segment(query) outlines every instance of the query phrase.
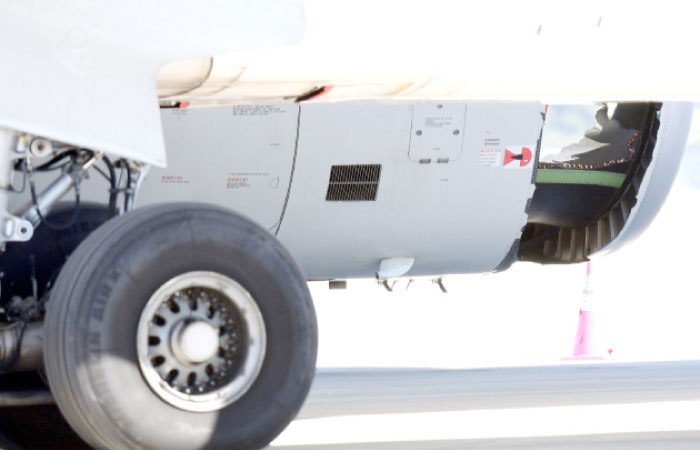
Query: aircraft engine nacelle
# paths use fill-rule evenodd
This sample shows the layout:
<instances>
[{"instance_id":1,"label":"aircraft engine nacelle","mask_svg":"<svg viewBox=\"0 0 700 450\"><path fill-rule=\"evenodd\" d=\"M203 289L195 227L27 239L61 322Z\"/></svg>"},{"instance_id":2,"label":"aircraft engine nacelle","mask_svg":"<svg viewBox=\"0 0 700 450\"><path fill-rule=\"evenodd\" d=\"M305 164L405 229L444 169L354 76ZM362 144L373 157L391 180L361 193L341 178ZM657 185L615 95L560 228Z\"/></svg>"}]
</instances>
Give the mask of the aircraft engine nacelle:
<instances>
[{"instance_id":1,"label":"aircraft engine nacelle","mask_svg":"<svg viewBox=\"0 0 700 450\"><path fill-rule=\"evenodd\" d=\"M625 103L601 107L595 114L595 126L556 154L541 154L542 135L552 131L547 124L553 111L538 103L378 102L318 103L243 105L188 109L170 108L161 110L169 162L166 169L152 168L140 188L137 205L170 201L203 201L219 204L245 214L277 236L299 262L309 280L376 276L383 262L402 261L400 275L414 276L503 270L517 260L547 263L583 262L596 252L617 248L641 232L658 211L674 179L687 138L692 104Z\"/></svg>"}]
</instances>

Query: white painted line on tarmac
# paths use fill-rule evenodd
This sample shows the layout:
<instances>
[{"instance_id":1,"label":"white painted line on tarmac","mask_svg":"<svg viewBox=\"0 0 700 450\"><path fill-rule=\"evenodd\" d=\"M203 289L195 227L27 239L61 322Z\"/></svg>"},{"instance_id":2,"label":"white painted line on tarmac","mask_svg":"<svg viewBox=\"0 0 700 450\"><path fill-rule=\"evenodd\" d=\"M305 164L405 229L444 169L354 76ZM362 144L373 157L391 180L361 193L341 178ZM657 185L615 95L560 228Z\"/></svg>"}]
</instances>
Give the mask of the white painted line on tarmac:
<instances>
[{"instance_id":1,"label":"white painted line on tarmac","mask_svg":"<svg viewBox=\"0 0 700 450\"><path fill-rule=\"evenodd\" d=\"M376 442L416 442L427 441L587 435L614 433L659 432L700 430L700 401L682 401L620 404L580 405L548 407L395 414L340 416L294 421L271 445L272 449L290 446L345 444Z\"/></svg>"}]
</instances>

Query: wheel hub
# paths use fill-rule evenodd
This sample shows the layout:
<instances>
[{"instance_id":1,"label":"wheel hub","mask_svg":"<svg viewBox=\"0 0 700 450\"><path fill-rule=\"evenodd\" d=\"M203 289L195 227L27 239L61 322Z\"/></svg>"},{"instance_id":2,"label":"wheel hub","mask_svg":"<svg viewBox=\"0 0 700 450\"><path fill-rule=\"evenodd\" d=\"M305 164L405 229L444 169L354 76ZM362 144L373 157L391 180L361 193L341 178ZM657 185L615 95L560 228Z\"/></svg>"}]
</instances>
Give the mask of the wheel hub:
<instances>
[{"instance_id":1,"label":"wheel hub","mask_svg":"<svg viewBox=\"0 0 700 450\"><path fill-rule=\"evenodd\" d=\"M146 305L140 319L137 334L137 348L141 371L152 390L164 400L182 409L193 411L214 411L232 403L247 391L259 373L264 358L266 337L262 316L253 298L240 284L229 278L215 272L190 272L173 278L156 291Z\"/></svg>"},{"instance_id":2,"label":"wheel hub","mask_svg":"<svg viewBox=\"0 0 700 450\"><path fill-rule=\"evenodd\" d=\"M217 353L219 346L219 331L206 321L198 320L190 322L183 320L177 324L175 329L171 336L171 347L176 357L182 362L195 365L200 364L213 358Z\"/></svg>"}]
</instances>

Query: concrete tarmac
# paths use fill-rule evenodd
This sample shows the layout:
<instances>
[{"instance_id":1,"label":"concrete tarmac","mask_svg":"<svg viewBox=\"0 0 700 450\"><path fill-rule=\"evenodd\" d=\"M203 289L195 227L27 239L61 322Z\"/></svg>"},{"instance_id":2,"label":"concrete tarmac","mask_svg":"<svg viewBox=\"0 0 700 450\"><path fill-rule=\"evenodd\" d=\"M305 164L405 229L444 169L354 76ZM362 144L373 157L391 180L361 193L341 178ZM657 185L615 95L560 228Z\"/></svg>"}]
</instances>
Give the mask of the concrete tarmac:
<instances>
[{"instance_id":1,"label":"concrete tarmac","mask_svg":"<svg viewBox=\"0 0 700 450\"><path fill-rule=\"evenodd\" d=\"M534 367L455 370L409 369L320 369L308 400L297 419L272 445L270 449L289 450L335 450L374 449L378 450L535 449L553 450L616 449L700 449L700 361L582 364ZM0 430L6 441L2 448L46 449L51 448L79 448L48 406L15 409L0 415ZM37 409L45 419L45 432L21 425L37 417Z\"/></svg>"},{"instance_id":2,"label":"concrete tarmac","mask_svg":"<svg viewBox=\"0 0 700 450\"><path fill-rule=\"evenodd\" d=\"M340 450L363 449L389 450L516 449L700 449L700 421L694 417L700 413L700 361L582 364L539 367L454 370L398 369L320 370L310 396L299 417L273 444L272 448L291 450Z\"/></svg>"}]
</instances>

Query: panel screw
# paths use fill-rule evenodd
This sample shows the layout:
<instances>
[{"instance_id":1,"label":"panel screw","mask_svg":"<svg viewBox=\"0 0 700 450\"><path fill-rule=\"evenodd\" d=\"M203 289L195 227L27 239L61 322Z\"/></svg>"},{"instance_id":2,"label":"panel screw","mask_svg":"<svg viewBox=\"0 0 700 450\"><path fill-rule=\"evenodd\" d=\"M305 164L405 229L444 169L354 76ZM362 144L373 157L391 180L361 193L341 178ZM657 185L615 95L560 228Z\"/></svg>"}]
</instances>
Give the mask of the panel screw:
<instances>
[{"instance_id":1,"label":"panel screw","mask_svg":"<svg viewBox=\"0 0 700 450\"><path fill-rule=\"evenodd\" d=\"M422 130L417 130L416 133L417 136L421 136L422 134Z\"/></svg>"},{"instance_id":2,"label":"panel screw","mask_svg":"<svg viewBox=\"0 0 700 450\"><path fill-rule=\"evenodd\" d=\"M453 131L453 135L459 135L460 131L459 133L459 129L458 131L457 129Z\"/></svg>"}]
</instances>

